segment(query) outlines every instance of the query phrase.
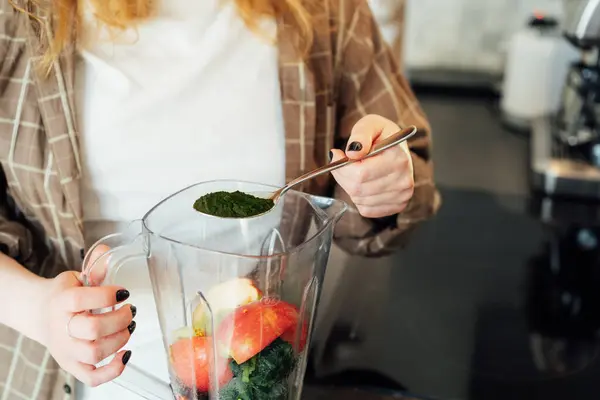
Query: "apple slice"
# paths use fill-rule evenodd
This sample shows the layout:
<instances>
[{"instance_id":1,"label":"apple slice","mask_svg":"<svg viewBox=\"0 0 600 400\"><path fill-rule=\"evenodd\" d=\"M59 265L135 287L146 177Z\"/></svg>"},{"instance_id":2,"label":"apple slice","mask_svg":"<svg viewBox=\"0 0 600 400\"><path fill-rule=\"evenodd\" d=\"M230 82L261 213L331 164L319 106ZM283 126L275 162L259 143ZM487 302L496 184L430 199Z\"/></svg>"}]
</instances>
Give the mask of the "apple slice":
<instances>
[{"instance_id":1,"label":"apple slice","mask_svg":"<svg viewBox=\"0 0 600 400\"><path fill-rule=\"evenodd\" d=\"M173 332L173 336L175 340L188 338L188 339L197 335L193 328L188 326L184 326L184 327L179 328Z\"/></svg>"},{"instance_id":2,"label":"apple slice","mask_svg":"<svg viewBox=\"0 0 600 400\"><path fill-rule=\"evenodd\" d=\"M283 301L271 299L264 299L240 307L226 317L219 326L216 332L216 338L219 349L222 356L231 356L238 364L242 364L257 354L292 327L298 322L298 313L295 307Z\"/></svg>"},{"instance_id":3,"label":"apple slice","mask_svg":"<svg viewBox=\"0 0 600 400\"><path fill-rule=\"evenodd\" d=\"M262 296L261 290L257 289L252 280L245 278L237 278L232 280L221 283L211 288L205 297L213 313L216 326L229 313L239 307L253 302L259 300ZM196 332L203 332L209 335L210 319L210 312L204 303L200 303L195 309L192 318L192 326Z\"/></svg>"},{"instance_id":4,"label":"apple slice","mask_svg":"<svg viewBox=\"0 0 600 400\"><path fill-rule=\"evenodd\" d=\"M188 388L195 387L199 392L204 393L208 392L210 388L210 373L212 368L217 367L217 374L220 386L227 384L233 377L229 362L226 358L218 357L214 357L213 350L213 341L211 337L192 337L194 338L180 339L170 346L170 361L176 376L182 384Z\"/></svg>"},{"instance_id":5,"label":"apple slice","mask_svg":"<svg viewBox=\"0 0 600 400\"><path fill-rule=\"evenodd\" d=\"M287 342L292 345L297 353L301 353L305 348L308 336L308 325L307 321L303 321L301 329L299 335L300 335L299 340L298 346L296 346L296 337L298 334L299 322L293 325L286 331L281 335L281 339Z\"/></svg>"}]
</instances>

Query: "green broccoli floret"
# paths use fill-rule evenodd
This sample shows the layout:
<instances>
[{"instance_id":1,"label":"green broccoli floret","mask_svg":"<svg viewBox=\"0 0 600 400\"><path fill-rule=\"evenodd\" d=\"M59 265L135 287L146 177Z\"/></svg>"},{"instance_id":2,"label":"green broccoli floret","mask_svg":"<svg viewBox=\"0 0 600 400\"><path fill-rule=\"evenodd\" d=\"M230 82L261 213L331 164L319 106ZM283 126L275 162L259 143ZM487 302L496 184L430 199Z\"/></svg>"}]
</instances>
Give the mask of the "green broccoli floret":
<instances>
[{"instance_id":1,"label":"green broccoli floret","mask_svg":"<svg viewBox=\"0 0 600 400\"><path fill-rule=\"evenodd\" d=\"M221 390L221 400L286 400L288 392L288 386L287 379L291 374L296 366L297 360L292 345L280 339L276 340L251 359L241 364L231 361L231 368L235 378Z\"/></svg>"}]
</instances>

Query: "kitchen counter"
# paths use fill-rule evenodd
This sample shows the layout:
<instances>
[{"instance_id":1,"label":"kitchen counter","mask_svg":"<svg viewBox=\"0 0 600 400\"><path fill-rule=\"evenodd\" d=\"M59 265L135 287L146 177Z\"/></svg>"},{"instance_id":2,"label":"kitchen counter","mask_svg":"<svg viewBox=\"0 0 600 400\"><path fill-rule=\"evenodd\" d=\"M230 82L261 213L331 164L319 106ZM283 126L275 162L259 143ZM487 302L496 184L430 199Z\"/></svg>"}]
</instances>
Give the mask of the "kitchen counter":
<instances>
[{"instance_id":1,"label":"kitchen counter","mask_svg":"<svg viewBox=\"0 0 600 400\"><path fill-rule=\"evenodd\" d=\"M322 331L318 334L309 382L345 384L349 386L374 385L407 391L420 396L445 400L561 400L565 399L596 400L600 389L600 263L600 204L534 197L529 190L528 137L507 133L500 125L493 99L460 97L449 95L420 96L434 128L434 159L443 202L439 215L416 231L407 249L379 260L344 257L334 252L329 268L333 276L335 294L321 311Z\"/></svg>"},{"instance_id":2,"label":"kitchen counter","mask_svg":"<svg viewBox=\"0 0 600 400\"><path fill-rule=\"evenodd\" d=\"M343 389L331 387L326 387L308 386L303 391L303 400L418 400L414 398L405 397L400 394L384 394L377 392L358 389Z\"/></svg>"}]
</instances>

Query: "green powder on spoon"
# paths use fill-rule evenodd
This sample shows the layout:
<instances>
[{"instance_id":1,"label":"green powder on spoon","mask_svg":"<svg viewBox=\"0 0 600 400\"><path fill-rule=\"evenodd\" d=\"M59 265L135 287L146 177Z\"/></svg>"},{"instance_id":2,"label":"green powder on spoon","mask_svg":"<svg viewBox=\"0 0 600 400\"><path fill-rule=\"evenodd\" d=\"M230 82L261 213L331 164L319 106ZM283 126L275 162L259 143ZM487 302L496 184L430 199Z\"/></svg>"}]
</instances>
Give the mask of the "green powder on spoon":
<instances>
[{"instance_id":1,"label":"green powder on spoon","mask_svg":"<svg viewBox=\"0 0 600 400\"><path fill-rule=\"evenodd\" d=\"M258 197L239 191L231 192L219 191L217 192L209 193L196 200L194 204L194 209L202 213L218 217L229 218L246 218L255 216L266 212L273 208L274 204L273 200Z\"/></svg>"}]
</instances>

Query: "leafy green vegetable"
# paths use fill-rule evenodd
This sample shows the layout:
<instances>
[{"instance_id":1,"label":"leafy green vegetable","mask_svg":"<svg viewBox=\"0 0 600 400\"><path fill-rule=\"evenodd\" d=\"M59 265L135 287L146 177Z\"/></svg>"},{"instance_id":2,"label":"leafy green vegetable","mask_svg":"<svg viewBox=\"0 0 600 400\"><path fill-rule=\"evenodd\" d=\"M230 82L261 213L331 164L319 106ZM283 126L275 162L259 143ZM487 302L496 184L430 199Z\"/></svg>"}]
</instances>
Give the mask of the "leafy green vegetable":
<instances>
[{"instance_id":1,"label":"leafy green vegetable","mask_svg":"<svg viewBox=\"0 0 600 400\"><path fill-rule=\"evenodd\" d=\"M260 388L255 388L248 384L243 382L240 378L236 377L231 381L220 391L219 400L287 400L288 392L289 391L287 382L279 382L270 387Z\"/></svg>"},{"instance_id":2,"label":"leafy green vegetable","mask_svg":"<svg viewBox=\"0 0 600 400\"><path fill-rule=\"evenodd\" d=\"M297 361L292 345L278 338L258 354L243 364L237 364L234 360L230 362L234 377L221 391L219 400L286 400L288 393L288 384L287 380L296 366Z\"/></svg>"},{"instance_id":3,"label":"leafy green vegetable","mask_svg":"<svg viewBox=\"0 0 600 400\"><path fill-rule=\"evenodd\" d=\"M247 362L246 362L242 368L241 367L242 372L241 377L242 375L242 380L245 384L250 382L250 377L252 374L256 369L256 357L254 357Z\"/></svg>"},{"instance_id":4,"label":"leafy green vegetable","mask_svg":"<svg viewBox=\"0 0 600 400\"><path fill-rule=\"evenodd\" d=\"M252 388L250 387L239 378L235 376L226 386L221 389L219 396L219 400L255 400L252 396Z\"/></svg>"},{"instance_id":5,"label":"leafy green vegetable","mask_svg":"<svg viewBox=\"0 0 600 400\"><path fill-rule=\"evenodd\" d=\"M236 218L243 218L255 216L261 214L270 210L274 205L272 200L253 196L249 194L238 191L232 192L220 191L207 194L196 200L193 207L196 210L203 213L219 217Z\"/></svg>"}]
</instances>

